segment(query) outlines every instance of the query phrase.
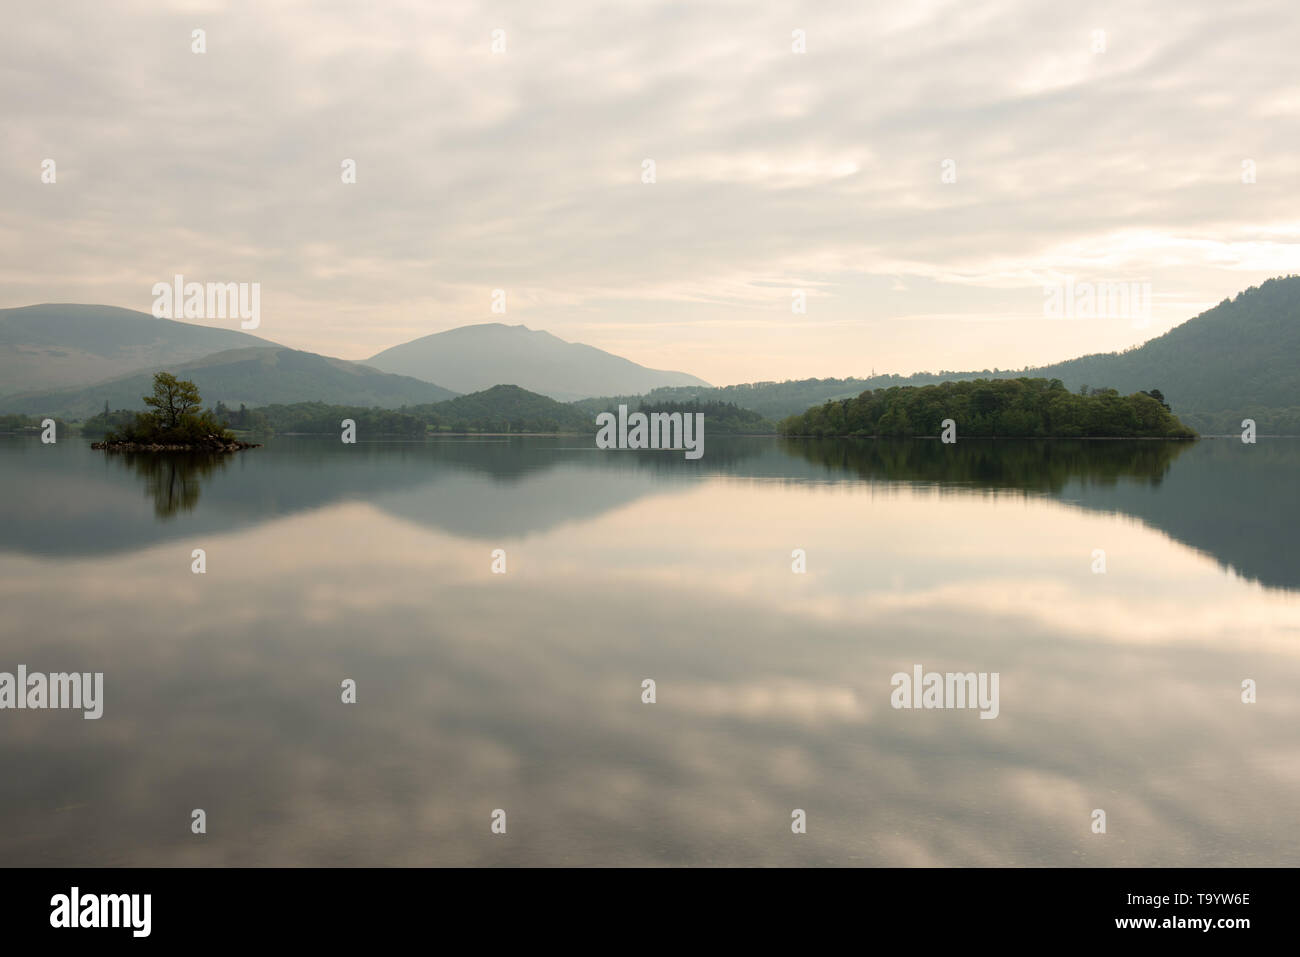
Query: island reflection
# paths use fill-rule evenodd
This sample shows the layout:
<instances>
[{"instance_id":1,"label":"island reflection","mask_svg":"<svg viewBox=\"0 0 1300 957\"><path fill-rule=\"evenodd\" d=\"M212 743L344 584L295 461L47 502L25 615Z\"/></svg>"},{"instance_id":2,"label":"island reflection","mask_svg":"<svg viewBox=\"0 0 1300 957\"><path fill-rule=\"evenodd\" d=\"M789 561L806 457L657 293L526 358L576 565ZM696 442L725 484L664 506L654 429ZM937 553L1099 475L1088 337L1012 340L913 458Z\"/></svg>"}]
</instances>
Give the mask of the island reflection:
<instances>
[{"instance_id":1,"label":"island reflection","mask_svg":"<svg viewBox=\"0 0 1300 957\"><path fill-rule=\"evenodd\" d=\"M109 454L111 459L119 462L143 481L147 498L152 500L155 516L161 519L170 519L179 513L193 511L199 503L202 481L225 469L229 457L210 453L188 452L121 452Z\"/></svg>"}]
</instances>

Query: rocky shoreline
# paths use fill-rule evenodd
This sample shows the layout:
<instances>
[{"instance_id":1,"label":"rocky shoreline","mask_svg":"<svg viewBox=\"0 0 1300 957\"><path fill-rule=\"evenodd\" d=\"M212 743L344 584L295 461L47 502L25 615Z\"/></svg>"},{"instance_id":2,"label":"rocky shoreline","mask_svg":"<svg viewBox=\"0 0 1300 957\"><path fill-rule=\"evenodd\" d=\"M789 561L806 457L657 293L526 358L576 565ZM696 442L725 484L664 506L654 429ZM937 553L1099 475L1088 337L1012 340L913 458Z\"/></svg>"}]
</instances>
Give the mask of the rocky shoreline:
<instances>
[{"instance_id":1,"label":"rocky shoreline","mask_svg":"<svg viewBox=\"0 0 1300 957\"><path fill-rule=\"evenodd\" d=\"M91 445L92 449L114 452L189 452L228 453L251 448L261 447L261 443L251 443L235 440L228 440L214 435L197 442L179 443L142 443L126 441L96 442Z\"/></svg>"}]
</instances>

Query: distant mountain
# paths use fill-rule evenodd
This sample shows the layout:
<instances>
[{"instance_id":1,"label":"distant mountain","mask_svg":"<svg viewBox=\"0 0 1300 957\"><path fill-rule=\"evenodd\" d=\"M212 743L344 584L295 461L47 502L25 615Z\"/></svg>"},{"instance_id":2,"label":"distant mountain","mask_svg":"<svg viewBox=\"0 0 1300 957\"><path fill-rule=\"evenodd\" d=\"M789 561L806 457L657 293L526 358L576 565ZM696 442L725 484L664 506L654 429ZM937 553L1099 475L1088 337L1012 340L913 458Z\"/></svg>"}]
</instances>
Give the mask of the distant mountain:
<instances>
[{"instance_id":1,"label":"distant mountain","mask_svg":"<svg viewBox=\"0 0 1300 957\"><path fill-rule=\"evenodd\" d=\"M390 407L437 402L456 396L454 392L422 380L382 372L364 365L277 346L227 350L192 362L159 364L124 376L77 389L32 392L0 398L0 411L83 419L102 411L106 401L112 409L143 409L142 396L151 392L152 374L162 369L195 382L207 407L222 401L231 407L321 401L351 406Z\"/></svg>"},{"instance_id":2,"label":"distant mountain","mask_svg":"<svg viewBox=\"0 0 1300 957\"><path fill-rule=\"evenodd\" d=\"M1260 430L1300 434L1300 275L1273 279L1244 291L1137 348L1120 353L1090 355L1032 370L1026 374L1060 379L1073 391L1083 385L1112 387L1124 394L1157 387L1184 422L1202 431L1238 431L1242 417L1258 418Z\"/></svg>"},{"instance_id":3,"label":"distant mountain","mask_svg":"<svg viewBox=\"0 0 1300 957\"><path fill-rule=\"evenodd\" d=\"M0 411L78 417L102 410L103 400L138 408L138 374L195 363L208 371L194 374L207 401L255 405L317 401L338 405L381 406L420 405L506 383L565 402L603 395L602 404L678 401L726 402L776 420L829 400L852 397L866 390L982 378L1059 378L1074 393L1082 386L1116 388L1122 395L1159 388L1181 421L1203 433L1236 432L1243 417L1255 418L1261 432L1300 435L1300 276L1287 276L1251 288L1138 347L1120 353L1096 354L1036 368L751 383L715 388L689 374L648 369L608 353L518 325L481 324L438 333L378 353L365 366L293 351L239 331L207 328L107 306L46 305L0 310L0 397ZM258 349L272 349L276 357L253 358ZM379 376L379 370L423 382Z\"/></svg>"},{"instance_id":4,"label":"distant mountain","mask_svg":"<svg viewBox=\"0 0 1300 957\"><path fill-rule=\"evenodd\" d=\"M1094 354L1049 365L1016 370L948 371L838 379L812 379L749 383L715 388L659 388L643 396L609 397L606 403L693 399L729 402L777 420L828 401L855 397L863 391L985 378L1059 378L1072 393L1083 387L1116 389L1123 395L1158 388L1182 422L1203 433L1237 432L1244 417L1255 418L1260 431L1300 436L1300 276L1287 276L1251 288L1142 345L1119 353Z\"/></svg>"},{"instance_id":5,"label":"distant mountain","mask_svg":"<svg viewBox=\"0 0 1300 957\"><path fill-rule=\"evenodd\" d=\"M220 351L277 344L235 329L220 329L153 317L146 313L104 305L45 304L0 310L0 396L37 389L45 390L81 386L144 369L186 363Z\"/></svg>"},{"instance_id":6,"label":"distant mountain","mask_svg":"<svg viewBox=\"0 0 1300 957\"><path fill-rule=\"evenodd\" d=\"M383 351L365 361L375 368L436 382L460 392L470 393L508 382L564 402L599 395L642 392L661 386L709 386L706 382L686 373L654 370L590 346L564 341L546 332L531 330L524 326L490 323L466 326L426 336Z\"/></svg>"}]
</instances>

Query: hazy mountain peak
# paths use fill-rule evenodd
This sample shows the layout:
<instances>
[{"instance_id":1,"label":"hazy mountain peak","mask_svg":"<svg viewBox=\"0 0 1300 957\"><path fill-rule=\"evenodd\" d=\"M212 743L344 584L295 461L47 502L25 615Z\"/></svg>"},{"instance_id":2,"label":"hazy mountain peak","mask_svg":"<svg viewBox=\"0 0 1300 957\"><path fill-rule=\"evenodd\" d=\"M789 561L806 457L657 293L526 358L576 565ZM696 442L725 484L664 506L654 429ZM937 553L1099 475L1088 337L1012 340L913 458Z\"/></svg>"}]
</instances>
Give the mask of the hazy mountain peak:
<instances>
[{"instance_id":1,"label":"hazy mountain peak","mask_svg":"<svg viewBox=\"0 0 1300 957\"><path fill-rule=\"evenodd\" d=\"M599 395L638 393L665 386L708 386L704 381L686 373L651 369L586 344L568 342L544 330L529 329L526 325L491 322L463 326L425 336L380 352L365 363L384 371L421 378L464 393L476 392L501 383L514 383L524 389L564 401Z\"/></svg>"}]
</instances>

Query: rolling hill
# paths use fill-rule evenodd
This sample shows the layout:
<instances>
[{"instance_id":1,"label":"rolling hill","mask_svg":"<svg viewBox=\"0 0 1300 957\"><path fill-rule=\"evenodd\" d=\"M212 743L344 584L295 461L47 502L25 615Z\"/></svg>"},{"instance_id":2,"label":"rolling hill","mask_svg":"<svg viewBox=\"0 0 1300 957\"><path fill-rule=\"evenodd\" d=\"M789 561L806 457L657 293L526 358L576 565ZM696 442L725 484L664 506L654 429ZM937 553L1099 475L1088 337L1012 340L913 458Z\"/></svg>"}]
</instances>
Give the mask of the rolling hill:
<instances>
[{"instance_id":1,"label":"rolling hill","mask_svg":"<svg viewBox=\"0 0 1300 957\"><path fill-rule=\"evenodd\" d=\"M1300 275L1272 279L1248 289L1146 343L1121 353L1094 354L1042 367L1021 374L1061 379L1072 391L1084 385L1112 387L1124 394L1158 387L1182 421L1202 431L1236 431L1243 416L1256 417L1262 431L1300 432Z\"/></svg>"},{"instance_id":2,"label":"rolling hill","mask_svg":"<svg viewBox=\"0 0 1300 957\"><path fill-rule=\"evenodd\" d=\"M442 401L457 395L452 391L418 379L378 371L361 364L273 345L220 352L192 362L161 364L89 386L73 389L23 393L0 399L0 411L56 416L81 420L102 411L106 401L112 409L141 409L141 397L151 391L152 374L163 369L195 382L208 407L220 401L231 407L323 401L335 404L371 407L393 407Z\"/></svg>"},{"instance_id":3,"label":"rolling hill","mask_svg":"<svg viewBox=\"0 0 1300 957\"><path fill-rule=\"evenodd\" d=\"M0 413L48 414L76 419L101 411L105 398L115 407L138 408L141 385L156 369L191 373L209 403L261 405L318 401L336 405L394 407L426 404L508 383L564 402L604 395L599 405L692 401L731 403L773 420L800 413L827 400L854 397L867 390L984 378L1059 378L1072 393L1084 386L1114 388L1124 395L1158 388L1183 422L1203 433L1236 431L1242 418L1255 418L1262 433L1300 434L1300 276L1287 276L1250 288L1138 347L1117 353L1095 354L1034 368L751 383L715 388L688 374L649 369L609 353L518 325L480 324L431 335L382 351L363 365L292 350L242 332L191 325L114 307L52 304L0 310L0 397Z\"/></svg>"},{"instance_id":4,"label":"rolling hill","mask_svg":"<svg viewBox=\"0 0 1300 957\"><path fill-rule=\"evenodd\" d=\"M1248 289L1142 345L1117 353L1094 354L1043 366L1015 370L949 371L839 379L812 379L749 383L713 388L662 387L642 396L609 397L604 403L694 399L729 402L776 419L799 414L826 401L857 397L863 391L976 379L1059 378L1072 393L1084 387L1116 389L1122 395L1159 388L1181 422L1205 434L1238 432L1243 417L1255 418L1261 432L1300 436L1300 276L1275 278Z\"/></svg>"},{"instance_id":5,"label":"rolling hill","mask_svg":"<svg viewBox=\"0 0 1300 957\"><path fill-rule=\"evenodd\" d=\"M82 386L147 368L164 367L196 360L211 354L234 349L275 346L274 342L234 329L223 329L158 318L143 312L102 305L44 304L0 310L0 396L27 391Z\"/></svg>"},{"instance_id":6,"label":"rolling hill","mask_svg":"<svg viewBox=\"0 0 1300 957\"><path fill-rule=\"evenodd\" d=\"M647 391L662 386L709 386L704 381L685 373L650 369L591 346L567 342L545 332L532 330L520 325L489 323L461 327L427 336L384 350L365 362L384 371L421 378L467 394L507 382L563 402L593 396Z\"/></svg>"},{"instance_id":7,"label":"rolling hill","mask_svg":"<svg viewBox=\"0 0 1300 957\"><path fill-rule=\"evenodd\" d=\"M392 409L368 409L315 402L269 405L253 411L258 426L277 433L316 434L337 434L341 419L353 418L361 434L422 436L429 432L484 432L507 433L595 432L594 418L575 406L524 390L514 385L499 385L480 392L435 402Z\"/></svg>"},{"instance_id":8,"label":"rolling hill","mask_svg":"<svg viewBox=\"0 0 1300 957\"><path fill-rule=\"evenodd\" d=\"M511 384L502 384L472 394L459 396L434 405L430 410L433 420L449 428L460 430L481 431L583 432L594 431L593 418L580 409Z\"/></svg>"},{"instance_id":9,"label":"rolling hill","mask_svg":"<svg viewBox=\"0 0 1300 957\"><path fill-rule=\"evenodd\" d=\"M311 434L337 434L342 419L353 418L360 431L368 435L395 435L422 436L430 432L548 433L593 434L597 431L596 413L611 410L592 405L596 400L567 404L508 384L434 403L390 409L368 409L312 402L266 406L249 411L249 423L233 423L238 427L282 433ZM641 406L639 411L703 412L711 434L765 434L775 432L775 425L752 412L719 403L658 404Z\"/></svg>"}]
</instances>

